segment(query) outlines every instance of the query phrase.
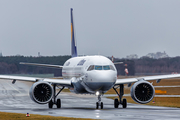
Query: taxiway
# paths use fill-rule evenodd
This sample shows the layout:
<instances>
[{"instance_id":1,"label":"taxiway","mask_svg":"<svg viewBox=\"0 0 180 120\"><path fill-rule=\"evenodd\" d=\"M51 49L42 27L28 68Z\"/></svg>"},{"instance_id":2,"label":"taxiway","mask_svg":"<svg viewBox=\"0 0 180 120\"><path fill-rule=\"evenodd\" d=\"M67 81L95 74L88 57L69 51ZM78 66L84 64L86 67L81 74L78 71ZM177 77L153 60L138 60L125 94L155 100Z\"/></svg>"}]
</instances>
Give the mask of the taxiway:
<instances>
[{"instance_id":1,"label":"taxiway","mask_svg":"<svg viewBox=\"0 0 180 120\"><path fill-rule=\"evenodd\" d=\"M97 101L97 97L93 95L79 95L71 93L61 93L58 98L61 98L62 107L61 109L57 109L55 105L53 109L49 109L47 104L45 105L41 105L36 103L31 100L28 93L31 85L31 83L27 83L18 81L14 84L10 83L13 81L4 80L0 80L0 111L4 112L25 113L46 115L57 116L63 116L68 117L83 118L104 119L127 119L148 120L152 119L157 120L163 119L162 120L176 119L179 120L180 116L180 109L178 108L164 107L150 106L146 105L132 104L128 103L128 105L126 109L122 109L121 105L118 109L114 109L114 102L113 100L102 97L102 100L104 104L104 108L103 110L99 109L95 109L96 105L95 104Z\"/></svg>"}]
</instances>

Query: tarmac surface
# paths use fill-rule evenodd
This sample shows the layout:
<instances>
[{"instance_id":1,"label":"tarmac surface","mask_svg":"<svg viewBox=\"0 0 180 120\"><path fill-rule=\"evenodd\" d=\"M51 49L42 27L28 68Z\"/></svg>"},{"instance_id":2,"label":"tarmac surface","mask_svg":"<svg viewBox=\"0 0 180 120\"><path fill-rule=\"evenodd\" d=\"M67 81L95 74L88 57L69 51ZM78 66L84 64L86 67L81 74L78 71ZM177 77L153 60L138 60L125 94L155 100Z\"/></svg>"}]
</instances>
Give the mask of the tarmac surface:
<instances>
[{"instance_id":1,"label":"tarmac surface","mask_svg":"<svg viewBox=\"0 0 180 120\"><path fill-rule=\"evenodd\" d=\"M82 118L103 119L119 119L150 120L167 120L171 119L178 120L180 119L180 108L162 107L150 106L146 105L132 104L128 103L127 107L128 108L124 109L120 105L118 109L114 109L114 102L113 100L102 97L102 100L104 104L104 109L95 109L97 100L97 97L93 95L79 95L71 93L64 93L66 92L61 93L58 97L61 98L61 109L57 109L55 105L54 104L53 109L49 109L47 104L43 105L38 104L32 101L29 96L29 91L31 84L32 83L27 83L18 81L14 84L10 83L13 81L1 80L0 81L0 111L3 112L7 112L22 113L26 115L26 113L35 114L47 115L56 116L62 116L69 117Z\"/></svg>"},{"instance_id":2,"label":"tarmac surface","mask_svg":"<svg viewBox=\"0 0 180 120\"><path fill-rule=\"evenodd\" d=\"M155 95L155 97L180 97L180 95ZM118 95L116 94L105 94L104 97L116 97ZM131 94L124 94L124 96L131 96Z\"/></svg>"}]
</instances>

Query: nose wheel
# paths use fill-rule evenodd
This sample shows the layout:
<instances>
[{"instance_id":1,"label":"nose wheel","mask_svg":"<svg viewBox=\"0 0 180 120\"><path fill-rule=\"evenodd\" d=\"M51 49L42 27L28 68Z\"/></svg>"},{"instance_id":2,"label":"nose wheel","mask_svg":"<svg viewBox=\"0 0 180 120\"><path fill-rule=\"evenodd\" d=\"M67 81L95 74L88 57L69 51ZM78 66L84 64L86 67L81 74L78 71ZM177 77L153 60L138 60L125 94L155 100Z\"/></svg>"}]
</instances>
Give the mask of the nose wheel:
<instances>
[{"instance_id":1,"label":"nose wheel","mask_svg":"<svg viewBox=\"0 0 180 120\"><path fill-rule=\"evenodd\" d=\"M98 102L96 102L96 109L99 109L99 106L102 110L103 108L103 102L101 102L101 95L98 95Z\"/></svg>"},{"instance_id":2,"label":"nose wheel","mask_svg":"<svg viewBox=\"0 0 180 120\"><path fill-rule=\"evenodd\" d=\"M98 103L100 102L96 102L96 109L99 109L99 106L102 110L103 108L103 102Z\"/></svg>"}]
</instances>

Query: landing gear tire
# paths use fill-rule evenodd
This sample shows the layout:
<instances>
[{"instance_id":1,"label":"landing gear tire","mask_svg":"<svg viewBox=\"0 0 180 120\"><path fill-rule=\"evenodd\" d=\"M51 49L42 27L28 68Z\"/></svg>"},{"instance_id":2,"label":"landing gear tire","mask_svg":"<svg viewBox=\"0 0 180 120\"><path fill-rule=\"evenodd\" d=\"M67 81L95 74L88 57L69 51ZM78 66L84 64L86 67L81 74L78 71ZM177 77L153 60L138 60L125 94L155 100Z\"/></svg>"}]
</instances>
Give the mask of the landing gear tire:
<instances>
[{"instance_id":1,"label":"landing gear tire","mask_svg":"<svg viewBox=\"0 0 180 120\"><path fill-rule=\"evenodd\" d=\"M99 103L97 101L96 103L96 109L100 108L99 107Z\"/></svg>"},{"instance_id":2,"label":"landing gear tire","mask_svg":"<svg viewBox=\"0 0 180 120\"><path fill-rule=\"evenodd\" d=\"M50 109L51 107L52 109L53 105L52 99L48 104Z\"/></svg>"},{"instance_id":3,"label":"landing gear tire","mask_svg":"<svg viewBox=\"0 0 180 120\"><path fill-rule=\"evenodd\" d=\"M127 100L125 98L122 100L124 93L124 84L120 84L119 87L119 92L118 94L118 90L117 92L118 87L113 87L113 88L117 94L119 98L119 102L117 98L114 100L114 107L117 108L118 108L118 105L121 104L123 108L126 108L127 106Z\"/></svg>"},{"instance_id":4,"label":"landing gear tire","mask_svg":"<svg viewBox=\"0 0 180 120\"><path fill-rule=\"evenodd\" d=\"M127 107L127 101L124 97L122 105L124 109L125 108Z\"/></svg>"},{"instance_id":5,"label":"landing gear tire","mask_svg":"<svg viewBox=\"0 0 180 120\"><path fill-rule=\"evenodd\" d=\"M119 102L117 98L114 100L114 108L118 108Z\"/></svg>"},{"instance_id":6,"label":"landing gear tire","mask_svg":"<svg viewBox=\"0 0 180 120\"><path fill-rule=\"evenodd\" d=\"M57 97L65 87L64 86L61 88L56 85L58 84L51 84L53 85L53 89L54 93L53 98L49 103L49 108L52 108L54 103L55 105L56 103L57 108L61 108L61 99L58 99L56 100ZM56 95L56 87L58 87L60 89L58 93Z\"/></svg>"},{"instance_id":7,"label":"landing gear tire","mask_svg":"<svg viewBox=\"0 0 180 120\"><path fill-rule=\"evenodd\" d=\"M61 99L57 99L57 108L61 108Z\"/></svg>"},{"instance_id":8,"label":"landing gear tire","mask_svg":"<svg viewBox=\"0 0 180 120\"><path fill-rule=\"evenodd\" d=\"M101 109L103 109L103 102L101 102Z\"/></svg>"}]
</instances>

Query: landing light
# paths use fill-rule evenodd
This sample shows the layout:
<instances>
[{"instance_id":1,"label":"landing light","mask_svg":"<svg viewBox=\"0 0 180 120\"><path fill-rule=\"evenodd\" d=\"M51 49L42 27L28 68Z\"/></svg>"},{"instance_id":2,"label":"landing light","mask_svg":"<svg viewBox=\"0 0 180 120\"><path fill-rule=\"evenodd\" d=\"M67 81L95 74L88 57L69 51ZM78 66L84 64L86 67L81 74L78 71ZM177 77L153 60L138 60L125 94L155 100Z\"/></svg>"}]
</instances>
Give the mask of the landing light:
<instances>
[{"instance_id":1,"label":"landing light","mask_svg":"<svg viewBox=\"0 0 180 120\"><path fill-rule=\"evenodd\" d=\"M100 95L100 92L98 91L97 90L95 94L96 96Z\"/></svg>"}]
</instances>

